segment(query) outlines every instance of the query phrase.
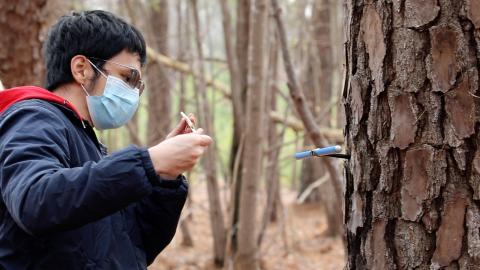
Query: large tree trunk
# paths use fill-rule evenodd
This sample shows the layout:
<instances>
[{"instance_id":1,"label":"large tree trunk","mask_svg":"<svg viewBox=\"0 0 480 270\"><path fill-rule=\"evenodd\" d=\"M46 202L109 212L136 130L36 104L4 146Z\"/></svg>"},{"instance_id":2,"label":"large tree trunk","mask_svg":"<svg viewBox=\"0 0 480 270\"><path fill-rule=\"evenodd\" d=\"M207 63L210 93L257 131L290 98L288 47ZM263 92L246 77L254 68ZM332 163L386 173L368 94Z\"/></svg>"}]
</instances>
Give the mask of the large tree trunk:
<instances>
[{"instance_id":1,"label":"large tree trunk","mask_svg":"<svg viewBox=\"0 0 480 270\"><path fill-rule=\"evenodd\" d=\"M223 266L225 257L226 233L222 208L220 198L220 193L217 180L217 161L215 147L211 146L207 150L206 154L203 160L207 183L207 187L210 211L210 219L214 245L214 262L216 266ZM201 32L197 4L197 0L190 0L193 15L195 30L195 42L198 58L195 62L200 74L200 77L195 84L198 97L197 102L201 121L207 134L213 134L213 124L209 105L207 97L205 80L204 59L201 38Z\"/></svg>"},{"instance_id":2,"label":"large tree trunk","mask_svg":"<svg viewBox=\"0 0 480 270\"><path fill-rule=\"evenodd\" d=\"M157 143L164 139L170 130L171 93L170 92L171 84L166 70L160 62L150 62L148 66L147 74L148 92L148 145L152 145ZM148 34L150 46L163 55L168 55L168 47L169 9L168 0L161 0L150 4L149 12L150 30Z\"/></svg>"},{"instance_id":3,"label":"large tree trunk","mask_svg":"<svg viewBox=\"0 0 480 270\"><path fill-rule=\"evenodd\" d=\"M42 44L45 40L48 28L55 21L69 9L68 4L63 1L55 0L43 0L21 1L0 1L0 78L5 88L9 88L22 85L34 85L43 86L44 82L44 66Z\"/></svg>"},{"instance_id":4,"label":"large tree trunk","mask_svg":"<svg viewBox=\"0 0 480 270\"><path fill-rule=\"evenodd\" d=\"M266 52L266 38L268 31L267 25L268 21L268 0L257 0L252 2L251 15L251 25L249 42L248 75L248 85L246 111L245 140L245 150L243 155L242 180L240 196L239 222L238 231L238 249L235 255L234 265L236 270L253 270L258 269L256 223L256 209L258 182L261 176L262 149L263 125L264 120L263 111L266 83L265 85L266 71L265 66Z\"/></svg>"},{"instance_id":5,"label":"large tree trunk","mask_svg":"<svg viewBox=\"0 0 480 270\"><path fill-rule=\"evenodd\" d=\"M479 119L478 76L480 9L479 1L437 0L420 1L412 0L387 2L377 1L349 0L347 22L347 59L348 75L344 94L346 115L346 142L352 157L346 167L346 196L345 207L348 232L348 269L479 269L480 257L480 215L478 201L480 197L480 135L477 123Z\"/></svg>"}]
</instances>

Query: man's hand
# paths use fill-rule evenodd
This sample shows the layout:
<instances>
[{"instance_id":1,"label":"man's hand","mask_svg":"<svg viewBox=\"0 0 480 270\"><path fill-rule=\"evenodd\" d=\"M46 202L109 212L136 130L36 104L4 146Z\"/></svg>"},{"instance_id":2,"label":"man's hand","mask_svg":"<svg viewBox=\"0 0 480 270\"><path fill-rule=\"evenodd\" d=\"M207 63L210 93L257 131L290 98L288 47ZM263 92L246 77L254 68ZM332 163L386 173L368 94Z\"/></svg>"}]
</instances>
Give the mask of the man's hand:
<instances>
[{"instance_id":1,"label":"man's hand","mask_svg":"<svg viewBox=\"0 0 480 270\"><path fill-rule=\"evenodd\" d=\"M179 123L166 137L166 139L168 139L176 136L181 134L185 134L192 133L192 131L184 118L182 118ZM188 116L188 117L192 122L195 126L196 123L196 119L195 117L191 112Z\"/></svg>"},{"instance_id":2,"label":"man's hand","mask_svg":"<svg viewBox=\"0 0 480 270\"><path fill-rule=\"evenodd\" d=\"M180 174L193 168L208 146L212 143L212 139L208 136L202 134L203 130L198 128L197 132L185 134L176 135L167 139L155 146L148 149L151 158L156 172L165 178L170 179L174 179Z\"/></svg>"}]
</instances>

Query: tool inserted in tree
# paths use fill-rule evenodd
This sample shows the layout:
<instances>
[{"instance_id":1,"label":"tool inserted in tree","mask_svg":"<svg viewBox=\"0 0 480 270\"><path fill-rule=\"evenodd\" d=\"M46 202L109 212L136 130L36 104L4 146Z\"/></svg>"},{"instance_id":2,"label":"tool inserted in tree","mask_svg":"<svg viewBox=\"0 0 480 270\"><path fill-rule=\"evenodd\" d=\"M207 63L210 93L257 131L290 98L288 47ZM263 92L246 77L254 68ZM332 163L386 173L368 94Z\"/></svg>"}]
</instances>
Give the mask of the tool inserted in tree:
<instances>
[{"instance_id":1,"label":"tool inserted in tree","mask_svg":"<svg viewBox=\"0 0 480 270\"><path fill-rule=\"evenodd\" d=\"M342 150L341 146L337 145L336 146L332 146L321 148L319 148L307 151L299 152L295 154L295 158L297 159L301 159L306 158L311 156L324 157L330 157L347 159L351 158L349 154L342 154L340 153Z\"/></svg>"}]
</instances>

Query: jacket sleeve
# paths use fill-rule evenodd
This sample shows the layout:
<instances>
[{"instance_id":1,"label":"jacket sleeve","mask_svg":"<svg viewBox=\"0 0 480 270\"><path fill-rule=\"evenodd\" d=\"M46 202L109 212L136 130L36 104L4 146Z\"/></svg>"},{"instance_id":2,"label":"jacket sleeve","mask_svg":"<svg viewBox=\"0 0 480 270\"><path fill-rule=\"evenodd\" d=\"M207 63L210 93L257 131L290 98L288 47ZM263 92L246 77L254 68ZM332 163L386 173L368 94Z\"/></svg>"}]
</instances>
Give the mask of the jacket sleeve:
<instances>
[{"instance_id":1,"label":"jacket sleeve","mask_svg":"<svg viewBox=\"0 0 480 270\"><path fill-rule=\"evenodd\" d=\"M61 124L64 120L47 109L39 107L31 108L26 107L1 118L0 123L0 189L2 198L9 212L17 224L29 234L40 236L49 232L76 228L114 213L134 202L138 201L152 192L153 188L144 165L150 158L146 150L132 146L112 154L96 162L89 161L78 167L70 167L67 128Z\"/></svg>"},{"instance_id":2,"label":"jacket sleeve","mask_svg":"<svg viewBox=\"0 0 480 270\"><path fill-rule=\"evenodd\" d=\"M159 253L170 243L176 231L182 209L185 203L188 191L188 183L184 176L180 176L175 180L166 180L160 179L150 195L139 202L133 207L129 207L129 219L132 215L136 222L138 232L137 236L140 236L142 246L146 256L147 264L151 264Z\"/></svg>"}]
</instances>

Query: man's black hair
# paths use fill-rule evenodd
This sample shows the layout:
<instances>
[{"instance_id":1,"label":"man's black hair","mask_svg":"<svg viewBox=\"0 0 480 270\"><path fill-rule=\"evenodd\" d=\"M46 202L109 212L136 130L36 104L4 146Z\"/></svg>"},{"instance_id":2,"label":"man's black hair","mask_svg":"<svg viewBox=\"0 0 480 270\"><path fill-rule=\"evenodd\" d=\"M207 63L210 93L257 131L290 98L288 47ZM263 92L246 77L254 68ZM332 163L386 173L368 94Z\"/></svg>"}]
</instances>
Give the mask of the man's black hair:
<instances>
[{"instance_id":1,"label":"man's black hair","mask_svg":"<svg viewBox=\"0 0 480 270\"><path fill-rule=\"evenodd\" d=\"M46 89L52 90L65 83L74 81L70 67L71 59L76 55L82 55L107 60L111 58L125 49L132 53L138 53L142 67L145 63L146 59L146 48L145 41L141 33L137 29L120 18L109 12L98 10L93 11L73 12L69 15L62 16L56 24L51 27L46 41L44 45L46 69ZM96 62L92 60L101 69L104 63L103 61Z\"/></svg>"}]
</instances>

